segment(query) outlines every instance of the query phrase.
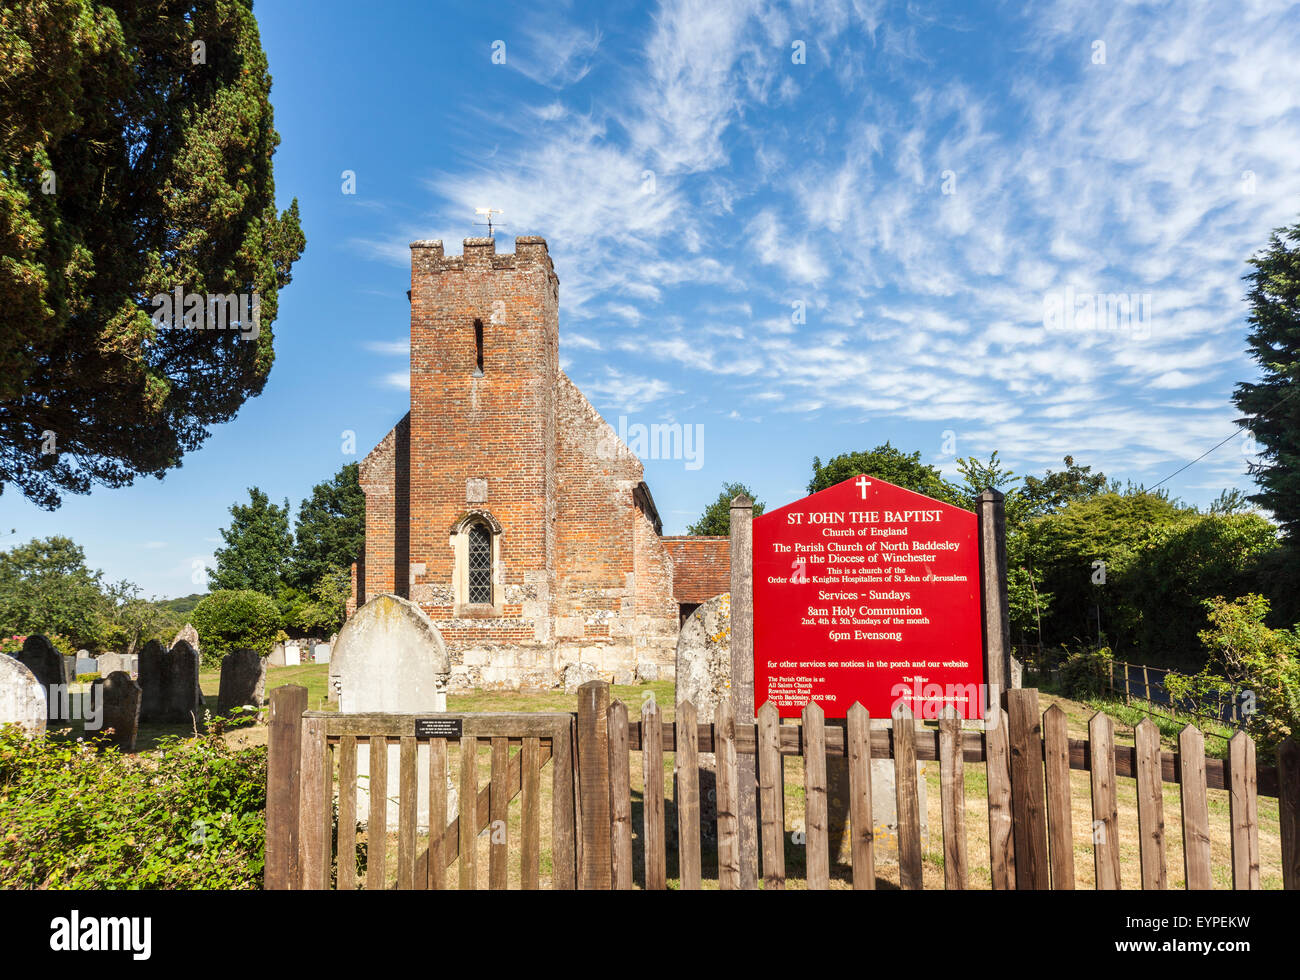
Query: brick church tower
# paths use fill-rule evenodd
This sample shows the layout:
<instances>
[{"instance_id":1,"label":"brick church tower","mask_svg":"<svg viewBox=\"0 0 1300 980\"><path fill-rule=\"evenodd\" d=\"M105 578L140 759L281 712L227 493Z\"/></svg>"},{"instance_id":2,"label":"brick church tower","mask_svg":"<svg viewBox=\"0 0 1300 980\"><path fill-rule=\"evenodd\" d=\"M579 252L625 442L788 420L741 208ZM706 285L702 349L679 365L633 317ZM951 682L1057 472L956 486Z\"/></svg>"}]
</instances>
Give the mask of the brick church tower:
<instances>
[{"instance_id":1,"label":"brick church tower","mask_svg":"<svg viewBox=\"0 0 1300 980\"><path fill-rule=\"evenodd\" d=\"M355 573L355 602L386 591L415 600L435 621L453 657L453 687L547 688L560 683L566 665L582 662L606 677L650 664L662 675L671 675L681 609L727 589L726 539L691 538L691 548L665 537L640 463L558 366L558 280L543 238L517 237L513 254L496 254L494 238L465 239L462 256L445 256L441 241L412 243L410 411L362 462L361 483L366 499L366 544ZM674 565L686 562L677 575L690 594L674 595Z\"/></svg>"}]
</instances>

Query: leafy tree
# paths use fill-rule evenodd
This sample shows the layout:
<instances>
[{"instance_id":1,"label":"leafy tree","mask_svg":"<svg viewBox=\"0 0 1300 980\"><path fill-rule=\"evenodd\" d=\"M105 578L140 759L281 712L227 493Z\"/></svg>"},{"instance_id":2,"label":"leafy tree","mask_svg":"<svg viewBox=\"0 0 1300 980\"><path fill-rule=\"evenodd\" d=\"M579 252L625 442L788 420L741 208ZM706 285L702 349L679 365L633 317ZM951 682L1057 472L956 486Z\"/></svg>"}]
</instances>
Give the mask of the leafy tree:
<instances>
[{"instance_id":1,"label":"leafy tree","mask_svg":"<svg viewBox=\"0 0 1300 980\"><path fill-rule=\"evenodd\" d=\"M349 577L351 564L356 560L364 545L365 533L365 500L358 481L358 463L346 464L331 480L317 484L313 489L311 496L300 504L295 531L296 540L292 563L291 576L294 584L300 588L310 591L332 573L343 572L345 580Z\"/></svg>"},{"instance_id":2,"label":"leafy tree","mask_svg":"<svg viewBox=\"0 0 1300 980\"><path fill-rule=\"evenodd\" d=\"M730 531L730 513L731 501L738 495L744 492L753 502L753 516L758 517L763 513L765 505L756 499L755 494L742 483L735 482L724 485L717 498L708 505L698 521L687 527L687 533L693 535L709 535L728 536Z\"/></svg>"},{"instance_id":3,"label":"leafy tree","mask_svg":"<svg viewBox=\"0 0 1300 980\"><path fill-rule=\"evenodd\" d=\"M305 245L295 200L284 213L276 210L271 158L279 141L269 97L271 83L250 0L196 0L184 3L127 3L120 0L11 0L0 9L0 309L0 487L11 484L37 505L53 510L64 493L87 493L92 485L122 486L145 474L160 477L206 440L211 426L231 419L248 398L260 393L271 368L278 297ZM155 296L171 296L177 288L184 294L256 295L261 299L257 330L163 329L153 321Z\"/></svg>"},{"instance_id":4,"label":"leafy tree","mask_svg":"<svg viewBox=\"0 0 1300 980\"><path fill-rule=\"evenodd\" d=\"M1064 456L1066 470L1059 472L1047 471L1042 479L1027 475L1022 491L1028 516L1039 516L1056 512L1071 501L1085 500L1112 489L1104 473L1093 474L1090 466L1078 466L1071 455Z\"/></svg>"},{"instance_id":5,"label":"leafy tree","mask_svg":"<svg viewBox=\"0 0 1300 980\"><path fill-rule=\"evenodd\" d=\"M239 648L248 647L263 655L268 654L280 631L281 614L274 601L262 593L250 590L218 590L205 597L193 610L190 620L198 633L204 663L209 666L219 665L221 658Z\"/></svg>"},{"instance_id":6,"label":"leafy tree","mask_svg":"<svg viewBox=\"0 0 1300 980\"><path fill-rule=\"evenodd\" d=\"M105 648L134 653L150 639L156 639L168 644L185 622L183 615L169 608L166 602L153 601L142 598L138 586L126 580L104 585L103 594L105 602L98 642Z\"/></svg>"},{"instance_id":7,"label":"leafy tree","mask_svg":"<svg viewBox=\"0 0 1300 980\"><path fill-rule=\"evenodd\" d=\"M836 456L823 465L819 457L813 458L813 475L808 485L808 493L815 493L859 475L873 476L882 480L957 506L965 506L965 500L961 489L946 481L935 467L921 462L921 452L906 454L887 443L867 452L851 452Z\"/></svg>"},{"instance_id":8,"label":"leafy tree","mask_svg":"<svg viewBox=\"0 0 1300 980\"><path fill-rule=\"evenodd\" d=\"M1233 401L1246 417L1240 422L1251 431L1261 448L1259 462L1252 469L1260 491L1249 499L1274 513L1288 539L1294 539L1300 527L1300 397L1300 319L1300 223L1274 231L1265 251L1250 258L1255 270L1244 277L1251 284L1247 297L1251 310L1248 320L1253 328L1248 337L1248 348L1261 369L1260 382L1237 384Z\"/></svg>"},{"instance_id":9,"label":"leafy tree","mask_svg":"<svg viewBox=\"0 0 1300 980\"><path fill-rule=\"evenodd\" d=\"M99 637L104 601L101 589L101 573L87 568L83 549L67 537L55 536L34 540L0 553L0 631L5 635L34 633L63 634L80 647L94 647Z\"/></svg>"},{"instance_id":10,"label":"leafy tree","mask_svg":"<svg viewBox=\"0 0 1300 980\"><path fill-rule=\"evenodd\" d=\"M246 505L235 504L230 507L231 528L219 530L226 545L215 552L217 567L208 569L213 590L253 590L274 597L290 564L293 552L293 540L289 528L289 507L287 498L281 507L270 503L266 494L255 486L249 489L250 503Z\"/></svg>"},{"instance_id":11,"label":"leafy tree","mask_svg":"<svg viewBox=\"0 0 1300 980\"><path fill-rule=\"evenodd\" d=\"M1210 657L1202 673L1189 677L1170 672L1165 681L1175 698L1192 697L1202 699L1215 695L1244 695L1243 713L1246 729L1268 754L1284 739L1300 731L1300 633L1295 629L1272 629L1264 624L1270 608L1267 599L1254 593L1230 601L1218 596L1203 603L1209 611L1209 627L1198 634Z\"/></svg>"}]
</instances>

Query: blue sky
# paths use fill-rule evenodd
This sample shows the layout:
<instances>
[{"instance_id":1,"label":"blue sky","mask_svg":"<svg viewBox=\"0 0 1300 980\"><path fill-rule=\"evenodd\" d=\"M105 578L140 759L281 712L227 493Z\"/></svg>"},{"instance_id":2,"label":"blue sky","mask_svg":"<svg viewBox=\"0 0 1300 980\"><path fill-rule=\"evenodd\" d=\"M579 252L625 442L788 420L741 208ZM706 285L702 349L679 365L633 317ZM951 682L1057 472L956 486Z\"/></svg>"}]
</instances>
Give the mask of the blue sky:
<instances>
[{"instance_id":1,"label":"blue sky","mask_svg":"<svg viewBox=\"0 0 1300 980\"><path fill-rule=\"evenodd\" d=\"M1093 4L700 3L480 4L260 0L255 7L274 80L277 197L299 199L308 243L275 322L276 362L266 389L165 479L73 498L46 514L11 491L0 497L0 525L9 543L61 532L83 544L91 565L163 597L198 591L192 573L210 561L230 505L254 485L295 507L312 486L363 455L407 409L409 241L441 237L452 255L475 233L475 206L505 209L497 250L510 251L514 234L545 235L560 279L561 364L613 426L675 422L703 428L700 458L645 460L666 533L680 533L727 481L744 480L773 508L803 495L812 459L890 441L955 475L955 457L997 451L1018 472L1040 473L1067 453L1116 477L1153 484L1235 431L1231 388L1257 373L1245 353L1245 259L1300 210L1300 9L1289 3ZM1227 485L1248 488L1249 441L1235 438L1168 484L1177 496L1205 504ZM1141 315L1116 323L1051 320L1045 311L1105 294L1130 297ZM342 194L344 170L356 172L356 194ZM494 41L504 41L505 64L493 63Z\"/></svg>"}]
</instances>

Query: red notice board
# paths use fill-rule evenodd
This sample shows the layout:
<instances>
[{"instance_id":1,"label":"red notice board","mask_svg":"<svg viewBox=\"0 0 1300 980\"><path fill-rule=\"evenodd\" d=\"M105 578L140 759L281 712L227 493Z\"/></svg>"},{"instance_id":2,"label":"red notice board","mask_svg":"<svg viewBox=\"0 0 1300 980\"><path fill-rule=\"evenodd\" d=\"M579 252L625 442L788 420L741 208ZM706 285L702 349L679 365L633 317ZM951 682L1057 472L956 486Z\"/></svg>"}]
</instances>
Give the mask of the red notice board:
<instances>
[{"instance_id":1,"label":"red notice board","mask_svg":"<svg viewBox=\"0 0 1300 980\"><path fill-rule=\"evenodd\" d=\"M982 652L977 517L973 513L871 477L856 477L756 518L753 523L755 706L771 699L783 717L798 717L806 704L815 699L830 718L844 718L854 701L860 701L873 718L886 718L901 700L918 717L937 718L942 707L951 703L962 718L982 718L985 677Z\"/></svg>"}]
</instances>

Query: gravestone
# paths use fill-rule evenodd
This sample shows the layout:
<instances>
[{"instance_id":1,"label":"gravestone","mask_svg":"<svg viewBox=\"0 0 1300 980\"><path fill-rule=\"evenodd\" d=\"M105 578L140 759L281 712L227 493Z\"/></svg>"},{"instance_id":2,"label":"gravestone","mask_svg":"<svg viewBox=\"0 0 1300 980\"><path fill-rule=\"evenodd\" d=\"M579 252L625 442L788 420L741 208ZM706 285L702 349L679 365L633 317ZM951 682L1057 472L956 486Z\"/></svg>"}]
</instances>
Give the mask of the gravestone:
<instances>
[{"instance_id":1,"label":"gravestone","mask_svg":"<svg viewBox=\"0 0 1300 980\"><path fill-rule=\"evenodd\" d=\"M266 662L252 649L242 648L225 656L222 660L218 702L218 711L222 714L227 714L235 707L250 705L260 710L263 702L266 674Z\"/></svg>"},{"instance_id":2,"label":"gravestone","mask_svg":"<svg viewBox=\"0 0 1300 980\"><path fill-rule=\"evenodd\" d=\"M385 593L376 596L359 608L339 632L330 667L337 670L340 686L340 713L375 712L404 713L416 712L439 713L446 711L446 691L451 664L443 639L432 621L417 605L395 595ZM417 821L422 828L428 828L428 744L420 743L417 750ZM369 745L357 745L358 787L357 814L366 821L369 810ZM389 826L396 827L398 816L396 786L399 762L399 747L394 744L388 749L389 799ZM449 793L448 814L457 813ZM449 781L449 791L454 791L454 784Z\"/></svg>"},{"instance_id":3,"label":"gravestone","mask_svg":"<svg viewBox=\"0 0 1300 980\"><path fill-rule=\"evenodd\" d=\"M49 688L53 685L64 685L68 683L64 659L45 636L38 634L31 634L25 640L21 651L15 658L29 669L48 696Z\"/></svg>"},{"instance_id":4,"label":"gravestone","mask_svg":"<svg viewBox=\"0 0 1300 980\"><path fill-rule=\"evenodd\" d=\"M173 720L186 723L192 720L202 725L205 706L199 679L201 661L198 649L182 637L175 641L169 653L173 684L171 692L172 698L169 712Z\"/></svg>"},{"instance_id":5,"label":"gravestone","mask_svg":"<svg viewBox=\"0 0 1300 980\"><path fill-rule=\"evenodd\" d=\"M64 684L70 684L75 681L76 671L76 656L64 655L62 659L64 674Z\"/></svg>"},{"instance_id":6,"label":"gravestone","mask_svg":"<svg viewBox=\"0 0 1300 980\"><path fill-rule=\"evenodd\" d=\"M285 666L285 644L279 642L274 644L270 653L267 659L268 666Z\"/></svg>"},{"instance_id":7,"label":"gravestone","mask_svg":"<svg viewBox=\"0 0 1300 980\"><path fill-rule=\"evenodd\" d=\"M122 752L131 752L135 750L141 706L142 692L140 685L124 671L114 671L93 684L99 688L98 698L103 710L102 723L103 740L107 744L117 746Z\"/></svg>"},{"instance_id":8,"label":"gravestone","mask_svg":"<svg viewBox=\"0 0 1300 980\"><path fill-rule=\"evenodd\" d=\"M198 634L194 626L187 622L174 638L171 645L174 648L176 644L182 641L188 643L190 647L201 655L201 648Z\"/></svg>"},{"instance_id":9,"label":"gravestone","mask_svg":"<svg viewBox=\"0 0 1300 980\"><path fill-rule=\"evenodd\" d=\"M100 668L97 660L90 657L87 653L84 657L79 654L76 660L75 672L75 676L98 672Z\"/></svg>"},{"instance_id":10,"label":"gravestone","mask_svg":"<svg viewBox=\"0 0 1300 980\"><path fill-rule=\"evenodd\" d=\"M576 694L581 685L590 681L600 679L600 674L594 665L582 662L568 664L563 670L563 689L566 694Z\"/></svg>"},{"instance_id":11,"label":"gravestone","mask_svg":"<svg viewBox=\"0 0 1300 980\"><path fill-rule=\"evenodd\" d=\"M301 666L300 647L296 644L286 644L284 647L284 666Z\"/></svg>"},{"instance_id":12,"label":"gravestone","mask_svg":"<svg viewBox=\"0 0 1300 980\"><path fill-rule=\"evenodd\" d=\"M142 722L160 722L163 711L164 693L164 663L169 655L159 640L154 639L147 642L138 655L138 682L142 692L140 718Z\"/></svg>"},{"instance_id":13,"label":"gravestone","mask_svg":"<svg viewBox=\"0 0 1300 980\"><path fill-rule=\"evenodd\" d=\"M105 678L114 672L121 671L129 674L134 673L137 658L129 655L109 652L100 654L97 660L97 671Z\"/></svg>"},{"instance_id":14,"label":"gravestone","mask_svg":"<svg viewBox=\"0 0 1300 980\"><path fill-rule=\"evenodd\" d=\"M45 691L31 670L14 656L0 653L0 724L15 724L30 734L42 734L46 727L47 704Z\"/></svg>"},{"instance_id":15,"label":"gravestone","mask_svg":"<svg viewBox=\"0 0 1300 980\"><path fill-rule=\"evenodd\" d=\"M318 643L312 645L312 659L314 663L329 663L331 659L331 648L330 644L324 643Z\"/></svg>"},{"instance_id":16,"label":"gravestone","mask_svg":"<svg viewBox=\"0 0 1300 980\"><path fill-rule=\"evenodd\" d=\"M170 651L164 649L158 640L150 640L141 651L139 662L139 682L142 692L140 720L144 722L189 723L202 723L204 706L198 680L199 656L186 640L179 640Z\"/></svg>"}]
</instances>

